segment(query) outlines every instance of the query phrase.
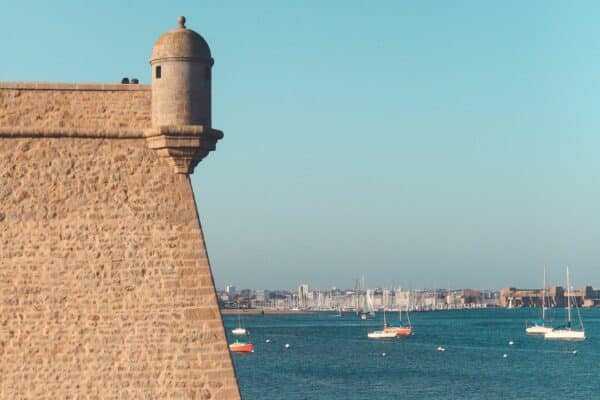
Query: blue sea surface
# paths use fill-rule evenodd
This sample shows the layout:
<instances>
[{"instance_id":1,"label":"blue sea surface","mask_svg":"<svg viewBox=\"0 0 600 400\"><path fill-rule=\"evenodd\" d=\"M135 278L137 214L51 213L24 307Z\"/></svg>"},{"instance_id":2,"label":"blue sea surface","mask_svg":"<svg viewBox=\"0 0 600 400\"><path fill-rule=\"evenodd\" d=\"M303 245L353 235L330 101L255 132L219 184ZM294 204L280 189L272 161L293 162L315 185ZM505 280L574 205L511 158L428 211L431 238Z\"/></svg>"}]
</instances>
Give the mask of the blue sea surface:
<instances>
[{"instance_id":1,"label":"blue sea surface","mask_svg":"<svg viewBox=\"0 0 600 400\"><path fill-rule=\"evenodd\" d=\"M538 318L538 309L484 309L412 313L414 336L388 341L367 340L367 332L382 327L382 312L374 320L362 321L351 313L339 318L335 313L320 313L300 315L244 315L241 322L251 332L244 339L254 343L255 352L251 354L232 354L243 398L247 400L264 399L298 400L303 399L499 399L600 399L600 309L581 310L588 340L581 342L553 342L524 334L525 320ZM224 319L230 342L235 340L230 331L237 326L237 315L226 315ZM561 323L563 310L556 310L556 324ZM397 314L388 314L388 322L397 322ZM437 352L437 346L444 346L447 352Z\"/></svg>"}]
</instances>

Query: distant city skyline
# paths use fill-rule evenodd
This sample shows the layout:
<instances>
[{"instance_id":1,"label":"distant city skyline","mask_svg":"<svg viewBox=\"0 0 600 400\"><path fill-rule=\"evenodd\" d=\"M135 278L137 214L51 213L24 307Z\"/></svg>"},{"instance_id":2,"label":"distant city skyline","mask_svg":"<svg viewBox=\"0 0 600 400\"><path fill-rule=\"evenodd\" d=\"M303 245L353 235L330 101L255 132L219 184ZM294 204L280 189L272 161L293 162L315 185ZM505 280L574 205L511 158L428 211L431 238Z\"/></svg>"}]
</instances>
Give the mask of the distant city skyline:
<instances>
[{"instance_id":1,"label":"distant city skyline","mask_svg":"<svg viewBox=\"0 0 600 400\"><path fill-rule=\"evenodd\" d=\"M515 283L503 286L476 287L462 286L451 287L442 285L440 286L423 286L397 285L393 286L387 285L369 285L365 283L368 290L390 290L417 291L422 290L426 291L443 290L450 291L468 289L492 291L499 291L505 288L519 288L519 290L536 290L541 291L543 287L542 281L536 285L526 286ZM222 291L232 291L237 292L247 290L253 291L257 290L278 291L288 291L292 292L300 290L301 287L305 287L304 291L328 291L332 290L347 291L357 290L357 282L350 286L332 285L325 287L311 284L307 281L298 282L294 287L271 287L263 285L255 287L243 286L238 286L233 282L229 282L222 286L216 285L216 289ZM551 288L559 287L566 288L565 282L552 282L548 281L546 287ZM593 287L589 282L582 281L581 283L571 284L571 288L576 289L586 286Z\"/></svg>"},{"instance_id":2,"label":"distant city skyline","mask_svg":"<svg viewBox=\"0 0 600 400\"><path fill-rule=\"evenodd\" d=\"M589 1L570 3L556 1L452 2L345 1L286 3L269 0L250 2L183 1L153 2L107 0L102 2L26 2L3 7L0 17L0 50L7 61L0 69L1 81L118 82L125 76L149 83L149 59L153 40L176 23L177 15L186 15L188 26L206 37L215 60L213 72L213 123L226 134L215 153L205 159L191 177L217 286L293 288L304 281L316 287L351 286L363 273L369 286L473 288L539 287L545 265L553 284L564 285L564 265L571 265L573 286L600 286L600 29L600 3Z\"/></svg>"},{"instance_id":3,"label":"distant city skyline","mask_svg":"<svg viewBox=\"0 0 600 400\"><path fill-rule=\"evenodd\" d=\"M565 307L569 298L578 306L588 308L600 306L600 290L587 285L568 290L562 286L554 286L542 288L526 288L506 287L499 290L464 288L450 290L443 288L428 289L390 288L367 288L358 286L351 289L332 288L328 289L312 288L305 283L298 285L297 290L240 289L230 285L223 290L216 290L223 309L303 310L322 311L338 310L341 315L342 310L351 310L356 313L371 313L377 310L405 309L416 311L458 310L476 308L499 307L511 308L530 307Z\"/></svg>"},{"instance_id":4,"label":"distant city skyline","mask_svg":"<svg viewBox=\"0 0 600 400\"><path fill-rule=\"evenodd\" d=\"M337 310L339 314L346 311L373 316L376 311L383 309L390 310L431 311L494 307L499 305L500 291L463 289L450 291L446 290L426 290L374 289L366 288L354 290L342 290L338 289L324 290L311 289L305 284L300 284L296 291L268 290L259 289L255 290L244 289L239 291L229 285L224 291L220 289L217 293L220 300L222 309L253 309L301 311L299 310L328 311Z\"/></svg>"}]
</instances>

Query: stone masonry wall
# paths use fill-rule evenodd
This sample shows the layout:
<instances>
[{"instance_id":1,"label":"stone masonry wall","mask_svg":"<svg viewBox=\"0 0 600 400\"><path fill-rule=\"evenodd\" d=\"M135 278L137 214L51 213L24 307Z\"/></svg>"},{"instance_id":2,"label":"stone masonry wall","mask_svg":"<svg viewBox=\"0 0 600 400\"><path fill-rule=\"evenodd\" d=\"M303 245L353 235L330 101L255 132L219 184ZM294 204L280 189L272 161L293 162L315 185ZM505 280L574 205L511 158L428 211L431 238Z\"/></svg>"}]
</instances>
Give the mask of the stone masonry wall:
<instances>
[{"instance_id":1,"label":"stone masonry wall","mask_svg":"<svg viewBox=\"0 0 600 400\"><path fill-rule=\"evenodd\" d=\"M141 139L3 137L0 133L0 399L239 399L239 393L216 299L213 281L188 176L174 173ZM141 106L150 100L146 91L133 94L135 101L121 101L119 93L102 93L98 102L93 99L98 93L80 92L86 101L77 106L78 96L67 98L55 93L0 90L0 126L61 123L92 127L103 125L138 127L151 116ZM95 119L104 107L129 107L118 112L112 109L107 119ZM137 117L120 119L119 113L130 115L139 106ZM92 113L90 121L84 119L87 111Z\"/></svg>"},{"instance_id":2,"label":"stone masonry wall","mask_svg":"<svg viewBox=\"0 0 600 400\"><path fill-rule=\"evenodd\" d=\"M67 84L32 83L0 83L0 135L3 129L9 127L13 132L20 129L24 133L36 133L67 128L74 128L83 132L95 132L99 134L109 131L119 131L123 137L135 133L140 136L144 129L151 126L151 86L143 85Z\"/></svg>"}]
</instances>

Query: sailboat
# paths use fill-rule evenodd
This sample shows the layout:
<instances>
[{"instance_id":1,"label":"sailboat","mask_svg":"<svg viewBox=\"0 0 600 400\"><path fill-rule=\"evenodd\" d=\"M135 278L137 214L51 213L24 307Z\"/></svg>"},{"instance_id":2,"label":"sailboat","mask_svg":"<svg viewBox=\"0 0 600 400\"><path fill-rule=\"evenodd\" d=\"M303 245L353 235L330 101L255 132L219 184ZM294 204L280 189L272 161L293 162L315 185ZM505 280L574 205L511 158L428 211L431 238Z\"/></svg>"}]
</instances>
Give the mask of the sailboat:
<instances>
[{"instance_id":1,"label":"sailboat","mask_svg":"<svg viewBox=\"0 0 600 400\"><path fill-rule=\"evenodd\" d=\"M385 308L384 307L383 314L383 328L384 329L371 332L368 333L368 338L371 339L393 339L397 337L397 336L396 332L390 331L387 330L387 324Z\"/></svg>"},{"instance_id":2,"label":"sailboat","mask_svg":"<svg viewBox=\"0 0 600 400\"><path fill-rule=\"evenodd\" d=\"M408 305L406 309L407 324L403 324L402 321L402 312L400 308L399 313L399 318L400 322L399 326L390 326L384 329L386 331L393 332L397 334L395 335L402 336L410 336L412 333L412 323L411 323L408 311Z\"/></svg>"},{"instance_id":3,"label":"sailboat","mask_svg":"<svg viewBox=\"0 0 600 400\"><path fill-rule=\"evenodd\" d=\"M254 352L253 344L252 343L244 342L236 340L234 343L229 344L229 348L231 352L235 352L248 353Z\"/></svg>"},{"instance_id":4,"label":"sailboat","mask_svg":"<svg viewBox=\"0 0 600 400\"><path fill-rule=\"evenodd\" d=\"M407 320L407 324L404 324L402 320L402 309L403 308L399 307L399 326L390 326L385 328L385 330L391 332L395 332L399 336L408 336L412 334L412 324L410 320L409 312L410 300L410 291L409 293L408 300L405 311Z\"/></svg>"},{"instance_id":5,"label":"sailboat","mask_svg":"<svg viewBox=\"0 0 600 400\"><path fill-rule=\"evenodd\" d=\"M238 314L238 327L233 329L231 331L233 335L245 335L247 334L247 330L241 326L241 317L239 311Z\"/></svg>"},{"instance_id":6,"label":"sailboat","mask_svg":"<svg viewBox=\"0 0 600 400\"><path fill-rule=\"evenodd\" d=\"M364 301L361 313L360 314L360 318L363 320L370 319L374 317L375 315L374 307L370 294L370 290L366 288Z\"/></svg>"},{"instance_id":7,"label":"sailboat","mask_svg":"<svg viewBox=\"0 0 600 400\"><path fill-rule=\"evenodd\" d=\"M542 296L542 302L541 306L542 310L541 315L541 319L533 320L530 324L526 324L526 333L534 335L538 334L541 335L545 334L553 330L553 328L545 325L545 321L546 301L546 289L547 285L546 276L546 270L544 267L544 276Z\"/></svg>"},{"instance_id":8,"label":"sailboat","mask_svg":"<svg viewBox=\"0 0 600 400\"><path fill-rule=\"evenodd\" d=\"M586 338L582 320L576 302L574 304L579 318L580 328L576 329L572 327L571 316L571 298L570 287L569 266L566 267L567 289L567 321L565 325L560 327L555 328L544 334L544 338L550 340L585 340Z\"/></svg>"},{"instance_id":9,"label":"sailboat","mask_svg":"<svg viewBox=\"0 0 600 400\"><path fill-rule=\"evenodd\" d=\"M362 289L361 284L359 279L356 280L355 289L355 293L356 293L355 297L356 301L355 308L355 312L356 316L360 316L360 301Z\"/></svg>"}]
</instances>

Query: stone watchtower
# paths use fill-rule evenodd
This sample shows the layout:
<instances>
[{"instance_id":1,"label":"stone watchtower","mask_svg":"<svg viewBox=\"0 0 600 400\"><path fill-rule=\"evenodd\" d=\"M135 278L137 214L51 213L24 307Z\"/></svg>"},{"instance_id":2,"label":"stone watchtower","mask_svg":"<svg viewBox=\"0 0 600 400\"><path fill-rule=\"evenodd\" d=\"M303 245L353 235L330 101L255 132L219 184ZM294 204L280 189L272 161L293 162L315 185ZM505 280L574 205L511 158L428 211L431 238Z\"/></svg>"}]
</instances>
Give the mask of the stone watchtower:
<instances>
[{"instance_id":1,"label":"stone watchtower","mask_svg":"<svg viewBox=\"0 0 600 400\"><path fill-rule=\"evenodd\" d=\"M162 35L155 44L150 62L152 69L152 121L154 126L183 125L196 125L211 126L211 70L214 63L208 44L198 33L185 28L185 17L179 17L179 27Z\"/></svg>"},{"instance_id":2,"label":"stone watchtower","mask_svg":"<svg viewBox=\"0 0 600 400\"><path fill-rule=\"evenodd\" d=\"M162 35L155 44L150 62L152 69L152 128L148 136L152 137L149 141L150 147L159 150L162 155L171 159L178 173L190 173L196 164L214 148L216 141L222 138L222 132L211 130L211 70L214 63L207 43L198 33L185 28L185 17L179 17L179 27Z\"/></svg>"},{"instance_id":3,"label":"stone watchtower","mask_svg":"<svg viewBox=\"0 0 600 400\"><path fill-rule=\"evenodd\" d=\"M0 82L0 399L69 398L240 399L239 393L216 296L211 270L189 175L224 135L211 127L211 70L213 62L209 47L201 36L185 27L185 18L179 17L179 27L164 34L156 42L151 57L152 85Z\"/></svg>"}]
</instances>

